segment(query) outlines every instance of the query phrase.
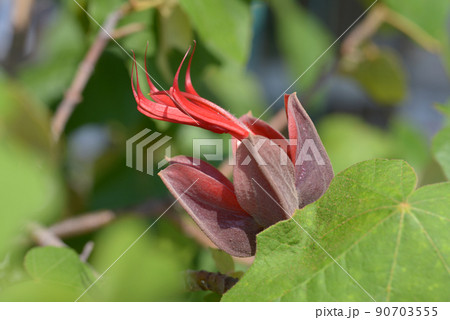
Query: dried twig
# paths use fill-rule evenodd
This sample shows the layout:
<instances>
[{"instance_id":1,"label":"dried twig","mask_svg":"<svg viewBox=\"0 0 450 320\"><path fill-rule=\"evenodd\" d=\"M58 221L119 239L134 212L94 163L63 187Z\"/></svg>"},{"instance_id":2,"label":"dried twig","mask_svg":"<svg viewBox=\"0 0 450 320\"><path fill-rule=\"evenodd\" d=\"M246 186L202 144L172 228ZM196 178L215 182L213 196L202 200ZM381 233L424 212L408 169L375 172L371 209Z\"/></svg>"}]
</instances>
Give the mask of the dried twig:
<instances>
[{"instance_id":1,"label":"dried twig","mask_svg":"<svg viewBox=\"0 0 450 320\"><path fill-rule=\"evenodd\" d=\"M49 228L49 231L58 237L62 238L66 238L84 234L97 230L104 226L108 224L116 218L116 214L110 210L102 210L104 211L99 211L76 216L55 224Z\"/></svg>"},{"instance_id":2,"label":"dried twig","mask_svg":"<svg viewBox=\"0 0 450 320\"><path fill-rule=\"evenodd\" d=\"M146 26L144 23L131 23L129 24L124 26L116 29L113 33L112 36L116 40L141 31L145 30Z\"/></svg>"},{"instance_id":3,"label":"dried twig","mask_svg":"<svg viewBox=\"0 0 450 320\"><path fill-rule=\"evenodd\" d=\"M37 245L42 246L43 246L66 247L67 245L57 236L54 233L47 229L35 223L34 223L29 226L30 233L33 240Z\"/></svg>"},{"instance_id":4,"label":"dried twig","mask_svg":"<svg viewBox=\"0 0 450 320\"><path fill-rule=\"evenodd\" d=\"M412 21L383 4L376 4L367 15L349 34L342 43L341 51L344 56L348 55L352 55L356 53L361 44L374 35L384 23L390 24L392 26L405 34L415 41L428 51L435 53L439 53L441 49L441 43L428 34L419 26Z\"/></svg>"},{"instance_id":5,"label":"dried twig","mask_svg":"<svg viewBox=\"0 0 450 320\"><path fill-rule=\"evenodd\" d=\"M12 18L13 28L17 31L21 31L26 30L29 24L34 3L34 0L17 0L14 4Z\"/></svg>"},{"instance_id":6,"label":"dried twig","mask_svg":"<svg viewBox=\"0 0 450 320\"><path fill-rule=\"evenodd\" d=\"M345 38L341 46L341 52L344 56L349 55L353 55L364 42L375 34L383 23L386 21L387 12L382 5L375 5L369 12L366 16Z\"/></svg>"},{"instance_id":7,"label":"dried twig","mask_svg":"<svg viewBox=\"0 0 450 320\"><path fill-rule=\"evenodd\" d=\"M52 133L55 141L58 141L64 129L67 122L75 108L82 99L82 93L94 70L95 65L103 52L110 39L108 34L112 34L117 24L124 15L130 10L130 6L127 4L109 15L107 18L105 23L99 32L96 39L81 63L70 87L67 91L63 100L59 105L52 120Z\"/></svg>"},{"instance_id":8,"label":"dried twig","mask_svg":"<svg viewBox=\"0 0 450 320\"><path fill-rule=\"evenodd\" d=\"M82 252L80 254L80 260L83 262L87 262L94 248L94 242L92 241L88 241L83 248Z\"/></svg>"},{"instance_id":9,"label":"dried twig","mask_svg":"<svg viewBox=\"0 0 450 320\"><path fill-rule=\"evenodd\" d=\"M434 38L426 32L418 25L404 16L392 10L385 6L381 6L385 11L385 21L402 32L415 41L424 48L429 51L433 53L440 53L442 49L442 44L438 40Z\"/></svg>"}]
</instances>

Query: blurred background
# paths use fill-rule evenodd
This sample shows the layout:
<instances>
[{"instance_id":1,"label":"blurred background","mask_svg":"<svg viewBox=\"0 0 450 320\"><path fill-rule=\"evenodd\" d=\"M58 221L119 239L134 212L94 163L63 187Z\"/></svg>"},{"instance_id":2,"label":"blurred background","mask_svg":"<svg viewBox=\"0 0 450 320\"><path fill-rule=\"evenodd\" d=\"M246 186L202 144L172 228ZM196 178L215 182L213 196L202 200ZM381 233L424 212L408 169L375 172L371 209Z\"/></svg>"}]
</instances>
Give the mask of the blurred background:
<instances>
[{"instance_id":1,"label":"blurred background","mask_svg":"<svg viewBox=\"0 0 450 320\"><path fill-rule=\"evenodd\" d=\"M170 87L177 67L188 47L198 41L192 67L193 82L199 94L239 116L250 111L284 132L286 126L282 94L295 92L315 123L337 173L357 162L374 158L404 159L414 167L421 185L447 180L450 175L450 77L450 2L446 0L368 0L128 0L0 0L0 253L0 301L75 300L174 201L159 178L125 166L125 141L146 128L171 136L172 155L183 154L192 155L192 138L227 138L201 129L156 121L137 112L130 84L133 50L139 63L143 65L148 42L147 62L149 73L166 89ZM208 248L209 244L182 209L174 207L135 244L81 300L92 301L212 301L220 299L219 293L196 291L195 279L185 288L183 272L187 270L219 271L237 278L249 266L249 260L232 261L230 257ZM99 25L103 26L116 41L101 34ZM144 72L140 70L141 85L145 83Z\"/></svg>"}]
</instances>

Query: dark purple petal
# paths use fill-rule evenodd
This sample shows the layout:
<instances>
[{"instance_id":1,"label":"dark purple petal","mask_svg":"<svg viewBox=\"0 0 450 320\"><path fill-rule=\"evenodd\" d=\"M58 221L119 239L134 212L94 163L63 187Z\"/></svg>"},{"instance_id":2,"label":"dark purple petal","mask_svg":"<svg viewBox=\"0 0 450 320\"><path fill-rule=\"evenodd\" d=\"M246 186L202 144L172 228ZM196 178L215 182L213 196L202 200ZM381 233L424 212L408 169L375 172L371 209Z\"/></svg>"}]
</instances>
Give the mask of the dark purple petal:
<instances>
[{"instance_id":1,"label":"dark purple petal","mask_svg":"<svg viewBox=\"0 0 450 320\"><path fill-rule=\"evenodd\" d=\"M169 159L170 164L177 164L175 163L186 165L194 168L198 170L215 179L229 188L234 193L234 187L231 181L226 177L216 168L203 160L190 157L182 155L180 155Z\"/></svg>"},{"instance_id":2,"label":"dark purple petal","mask_svg":"<svg viewBox=\"0 0 450 320\"><path fill-rule=\"evenodd\" d=\"M294 212L298 205L297 193L295 188L294 179L294 168L291 161L280 147L264 137L251 135L248 139L243 139L236 152L236 165L234 168L234 185L237 198L241 207L245 210L262 226L267 227L281 220L288 219Z\"/></svg>"},{"instance_id":3,"label":"dark purple petal","mask_svg":"<svg viewBox=\"0 0 450 320\"><path fill-rule=\"evenodd\" d=\"M245 212L240 206L233 191L224 183L220 182L217 178L207 174L199 170L194 166L179 163L175 163L160 172L160 176L167 187L206 235L221 249L234 256L244 257L254 255L256 248L256 234L262 230L252 217Z\"/></svg>"},{"instance_id":4,"label":"dark purple petal","mask_svg":"<svg viewBox=\"0 0 450 320\"><path fill-rule=\"evenodd\" d=\"M295 184L297 189L300 208L319 199L327 189L334 175L331 163L324 147L313 123L299 101L295 93L285 97L286 108L288 120L289 139L297 139L297 145L292 147L290 154L296 156L292 160L295 165Z\"/></svg>"}]
</instances>

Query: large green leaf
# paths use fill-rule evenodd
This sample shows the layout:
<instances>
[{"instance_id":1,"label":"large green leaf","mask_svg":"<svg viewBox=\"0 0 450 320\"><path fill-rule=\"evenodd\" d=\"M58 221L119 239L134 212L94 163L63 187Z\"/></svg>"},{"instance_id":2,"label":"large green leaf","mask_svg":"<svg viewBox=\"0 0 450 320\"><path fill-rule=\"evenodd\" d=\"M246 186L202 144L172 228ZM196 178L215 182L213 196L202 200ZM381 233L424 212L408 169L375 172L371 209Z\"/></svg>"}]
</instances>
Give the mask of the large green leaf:
<instances>
[{"instance_id":1,"label":"large green leaf","mask_svg":"<svg viewBox=\"0 0 450 320\"><path fill-rule=\"evenodd\" d=\"M189 17L191 22L201 38L201 42L206 46L218 57L227 62L237 63L243 66L247 61L250 50L251 32L251 18L249 6L239 0L211 0L207 1L201 0L180 0L180 4Z\"/></svg>"},{"instance_id":2,"label":"large green leaf","mask_svg":"<svg viewBox=\"0 0 450 320\"><path fill-rule=\"evenodd\" d=\"M25 257L24 266L30 279L25 281L17 282L17 276L14 284L1 290L0 295L0 301L73 301L94 281L94 277L90 268L80 260L76 252L68 248L46 247L37 247L30 250Z\"/></svg>"},{"instance_id":3,"label":"large green leaf","mask_svg":"<svg viewBox=\"0 0 450 320\"><path fill-rule=\"evenodd\" d=\"M40 282L48 282L72 288L80 294L92 283L95 279L89 267L82 262L77 254L74 250L68 248L48 247L37 247L30 250L25 257L25 268L33 280Z\"/></svg>"},{"instance_id":4,"label":"large green leaf","mask_svg":"<svg viewBox=\"0 0 450 320\"><path fill-rule=\"evenodd\" d=\"M450 224L450 183L425 186L415 191L416 179L415 173L406 162L398 160L370 160L353 166L336 176L325 195L316 202L297 212L293 220L284 221L259 234L255 262L241 280L223 297L224 301L260 300L307 301L369 301L373 298L377 301L444 301L448 299L449 291L450 235L448 231Z\"/></svg>"}]
</instances>

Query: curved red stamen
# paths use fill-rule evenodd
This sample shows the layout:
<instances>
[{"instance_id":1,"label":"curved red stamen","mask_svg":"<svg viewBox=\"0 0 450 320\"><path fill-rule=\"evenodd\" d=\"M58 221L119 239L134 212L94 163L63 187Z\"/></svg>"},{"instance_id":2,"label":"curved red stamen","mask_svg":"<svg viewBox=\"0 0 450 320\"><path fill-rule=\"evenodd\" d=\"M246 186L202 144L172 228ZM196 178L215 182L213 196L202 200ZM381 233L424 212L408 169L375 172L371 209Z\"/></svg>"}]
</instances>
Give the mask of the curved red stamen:
<instances>
[{"instance_id":1,"label":"curved red stamen","mask_svg":"<svg viewBox=\"0 0 450 320\"><path fill-rule=\"evenodd\" d=\"M167 90L162 90L154 93L150 93L150 97L157 102L163 104L176 108L176 107L175 103L171 97L171 92Z\"/></svg>"},{"instance_id":2,"label":"curved red stamen","mask_svg":"<svg viewBox=\"0 0 450 320\"><path fill-rule=\"evenodd\" d=\"M186 110L190 115L196 119L212 125L220 127L221 126L230 130L230 134L235 135L240 139L247 137L250 131L244 126L232 115L228 112L207 100L192 94L189 96L194 100L201 101L202 106L192 102L185 97L190 94L182 92L180 91L178 81L180 72L183 64L191 48L189 48L178 68L173 83L173 96L177 102L176 106Z\"/></svg>"},{"instance_id":3,"label":"curved red stamen","mask_svg":"<svg viewBox=\"0 0 450 320\"><path fill-rule=\"evenodd\" d=\"M192 53L190 57L188 65L187 70L185 77L185 90L189 93L194 95L199 96L192 84L191 76L190 75L190 71L192 59L195 52L196 45L196 41L194 39L194 44Z\"/></svg>"},{"instance_id":4,"label":"curved red stamen","mask_svg":"<svg viewBox=\"0 0 450 320\"><path fill-rule=\"evenodd\" d=\"M133 94L138 105L138 110L144 114L150 117L158 120L162 120L170 122L199 126L199 123L195 121L189 116L182 112L174 106L173 107L146 99L141 90L139 80L138 74L137 65L134 52L133 53L134 59L133 63L132 72L131 83ZM134 71L136 71L136 87L135 89L134 82Z\"/></svg>"},{"instance_id":5,"label":"curved red stamen","mask_svg":"<svg viewBox=\"0 0 450 320\"><path fill-rule=\"evenodd\" d=\"M147 52L149 44L147 41L147 46L146 46L144 62L146 76L149 87L152 94L158 92L159 90L154 86L153 82L152 82L148 72L147 65Z\"/></svg>"},{"instance_id":6,"label":"curved red stamen","mask_svg":"<svg viewBox=\"0 0 450 320\"><path fill-rule=\"evenodd\" d=\"M202 127L209 130L212 127L221 127L227 129L229 132L231 134L240 140L248 136L249 130L241 125L223 117L219 114L211 111L195 104L184 97L183 94L175 90L173 95L178 104L182 104L192 117L205 123Z\"/></svg>"},{"instance_id":7,"label":"curved red stamen","mask_svg":"<svg viewBox=\"0 0 450 320\"><path fill-rule=\"evenodd\" d=\"M138 110L149 117L159 120L196 126L218 133L229 133L239 140L247 137L251 131L248 127L230 113L210 101L199 96L193 87L190 75L190 68L195 47L194 42L194 49L190 57L185 78L185 87L187 92L181 91L179 87L179 77L183 64L187 57L191 48L188 49L182 61L177 70L172 87L167 91L163 90L159 90L155 87L147 70L147 64L145 60L146 77L150 88L150 96L152 100L147 99L142 92L140 86L136 60L134 56L131 81L133 93L138 106ZM136 89L134 85L134 71L136 71ZM148 48L147 43L146 54Z\"/></svg>"}]
</instances>

